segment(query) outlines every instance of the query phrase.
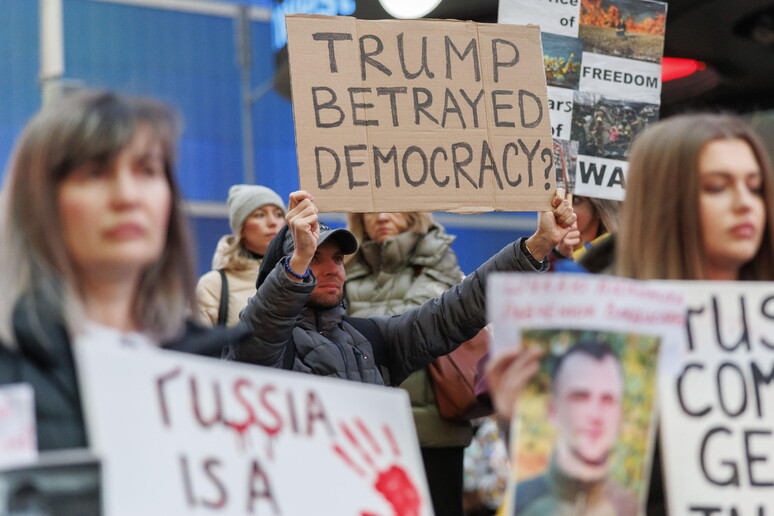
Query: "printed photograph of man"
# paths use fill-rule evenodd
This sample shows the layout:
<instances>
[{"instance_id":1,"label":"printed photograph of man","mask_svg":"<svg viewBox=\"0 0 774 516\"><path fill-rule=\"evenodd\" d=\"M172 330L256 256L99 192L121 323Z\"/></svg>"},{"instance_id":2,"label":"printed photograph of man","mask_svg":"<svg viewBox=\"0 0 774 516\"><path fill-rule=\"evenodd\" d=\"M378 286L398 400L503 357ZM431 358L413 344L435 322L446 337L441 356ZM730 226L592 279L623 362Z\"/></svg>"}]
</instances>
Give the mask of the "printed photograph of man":
<instances>
[{"instance_id":1,"label":"printed photograph of man","mask_svg":"<svg viewBox=\"0 0 774 516\"><path fill-rule=\"evenodd\" d=\"M535 388L525 393L524 398L539 397L544 406L544 424L550 427L549 442L532 447L545 450L542 470L527 472L519 471L516 487L513 514L520 516L555 515L594 516L636 516L643 484L632 485L620 470L621 459L628 456L619 452L628 445L621 443L623 426L627 416L624 404L627 394L627 372L623 359L600 334L587 334L569 344L556 354L547 353L543 360L546 364L534 380ZM521 417L519 423L518 439L522 442L521 433L540 432L540 427ZM629 384L648 384L652 377L630 378ZM645 462L642 449L636 467L642 467ZM646 354L655 357L654 347L649 345ZM631 374L639 376L642 372L632 370ZM652 411L652 401L646 410ZM643 358L635 357L634 362Z\"/></svg>"}]
</instances>

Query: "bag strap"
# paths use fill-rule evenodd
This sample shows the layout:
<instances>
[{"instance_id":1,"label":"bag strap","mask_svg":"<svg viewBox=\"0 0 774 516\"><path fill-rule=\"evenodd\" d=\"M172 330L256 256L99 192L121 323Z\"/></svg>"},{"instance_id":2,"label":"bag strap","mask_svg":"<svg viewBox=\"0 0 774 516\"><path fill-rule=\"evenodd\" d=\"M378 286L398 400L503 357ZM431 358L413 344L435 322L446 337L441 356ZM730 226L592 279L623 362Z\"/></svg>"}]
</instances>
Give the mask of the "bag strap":
<instances>
[{"instance_id":1,"label":"bag strap","mask_svg":"<svg viewBox=\"0 0 774 516\"><path fill-rule=\"evenodd\" d=\"M220 273L222 286L220 300L217 323L218 326L226 326L228 315L229 295L228 280L225 272L222 268L217 270Z\"/></svg>"},{"instance_id":2,"label":"bag strap","mask_svg":"<svg viewBox=\"0 0 774 516\"><path fill-rule=\"evenodd\" d=\"M388 359L387 354L388 349L385 343L384 337L375 322L368 318L353 318L346 316L342 319L352 326L368 340L371 344L377 366L387 366ZM292 332L285 345L283 356L282 368L288 370L292 370L295 358L295 344Z\"/></svg>"}]
</instances>

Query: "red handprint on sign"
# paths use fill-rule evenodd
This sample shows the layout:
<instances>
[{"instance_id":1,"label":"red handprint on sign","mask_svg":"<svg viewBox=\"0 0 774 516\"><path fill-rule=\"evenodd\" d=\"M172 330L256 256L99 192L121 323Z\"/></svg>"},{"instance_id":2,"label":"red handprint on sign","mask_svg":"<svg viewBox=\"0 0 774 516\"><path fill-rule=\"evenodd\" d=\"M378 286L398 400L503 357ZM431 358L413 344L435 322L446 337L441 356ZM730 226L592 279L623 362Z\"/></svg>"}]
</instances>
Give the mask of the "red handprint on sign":
<instances>
[{"instance_id":1,"label":"red handprint on sign","mask_svg":"<svg viewBox=\"0 0 774 516\"><path fill-rule=\"evenodd\" d=\"M400 457L400 450L390 428L385 424L381 429L387 444L386 451L381 447L373 434L360 419L354 419L354 431L346 422L341 422L339 426L351 451L349 452L338 443L333 443L333 450L343 461L351 469L361 477L373 480L373 487L393 508L393 516L419 516L422 503L422 499L414 483L405 469L394 462ZM372 512L362 511L360 516L381 516ZM376 463L390 463L385 468Z\"/></svg>"}]
</instances>

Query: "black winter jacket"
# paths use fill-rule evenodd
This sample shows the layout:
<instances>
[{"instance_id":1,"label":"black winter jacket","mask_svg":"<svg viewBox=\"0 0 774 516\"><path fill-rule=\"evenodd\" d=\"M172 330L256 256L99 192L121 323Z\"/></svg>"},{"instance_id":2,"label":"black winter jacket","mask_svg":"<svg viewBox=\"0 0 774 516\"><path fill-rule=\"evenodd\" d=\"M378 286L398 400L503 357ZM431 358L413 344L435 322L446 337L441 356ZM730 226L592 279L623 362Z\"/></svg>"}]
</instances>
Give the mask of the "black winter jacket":
<instances>
[{"instance_id":1,"label":"black winter jacket","mask_svg":"<svg viewBox=\"0 0 774 516\"><path fill-rule=\"evenodd\" d=\"M283 266L273 254L274 240L263 262L258 281L258 292L250 301L240 317L253 330L250 340L242 342L231 351L230 359L282 368L288 341L293 341L295 355L292 370L380 385L385 384L397 385L407 378L409 374L426 366L437 357L451 352L461 343L471 338L485 326L485 285L488 274L499 271L538 271L520 249L519 241L508 245L462 281L439 296L398 315L368 317L383 337L385 363L376 364L372 343L344 319L343 306L320 310L305 306L317 282L312 274L303 282L294 282L286 277ZM549 261L545 259L538 270L547 271Z\"/></svg>"},{"instance_id":2,"label":"black winter jacket","mask_svg":"<svg viewBox=\"0 0 774 516\"><path fill-rule=\"evenodd\" d=\"M63 323L55 311L50 311L38 321L20 302L13 315L13 327L16 338L16 349L11 349L0 342L0 385L23 382L31 385L34 390L38 449L46 450L87 447L88 442L70 336ZM206 329L189 322L182 337L174 341L162 344L163 348L208 356L219 357L224 346L235 343L247 336L246 328L242 325L229 329Z\"/></svg>"}]
</instances>

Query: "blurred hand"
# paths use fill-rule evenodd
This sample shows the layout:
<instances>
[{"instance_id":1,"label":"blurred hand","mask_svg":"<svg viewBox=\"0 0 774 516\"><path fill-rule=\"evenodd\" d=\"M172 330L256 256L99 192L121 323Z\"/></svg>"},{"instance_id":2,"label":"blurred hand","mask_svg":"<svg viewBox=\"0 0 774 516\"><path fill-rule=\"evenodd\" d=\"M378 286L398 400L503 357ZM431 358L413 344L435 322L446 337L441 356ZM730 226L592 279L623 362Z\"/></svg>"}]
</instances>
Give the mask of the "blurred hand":
<instances>
[{"instance_id":1,"label":"blurred hand","mask_svg":"<svg viewBox=\"0 0 774 516\"><path fill-rule=\"evenodd\" d=\"M494 407L498 415L505 421L511 421L516 411L519 398L524 388L532 377L536 374L539 368L539 360L543 353L540 348L521 348L514 350L508 350L487 365L486 375Z\"/></svg>"},{"instance_id":2,"label":"blurred hand","mask_svg":"<svg viewBox=\"0 0 774 516\"><path fill-rule=\"evenodd\" d=\"M556 250L563 256L567 258L571 258L574 252L581 243L580 231L577 228L577 221L572 225L572 229L556 247Z\"/></svg>"}]
</instances>

